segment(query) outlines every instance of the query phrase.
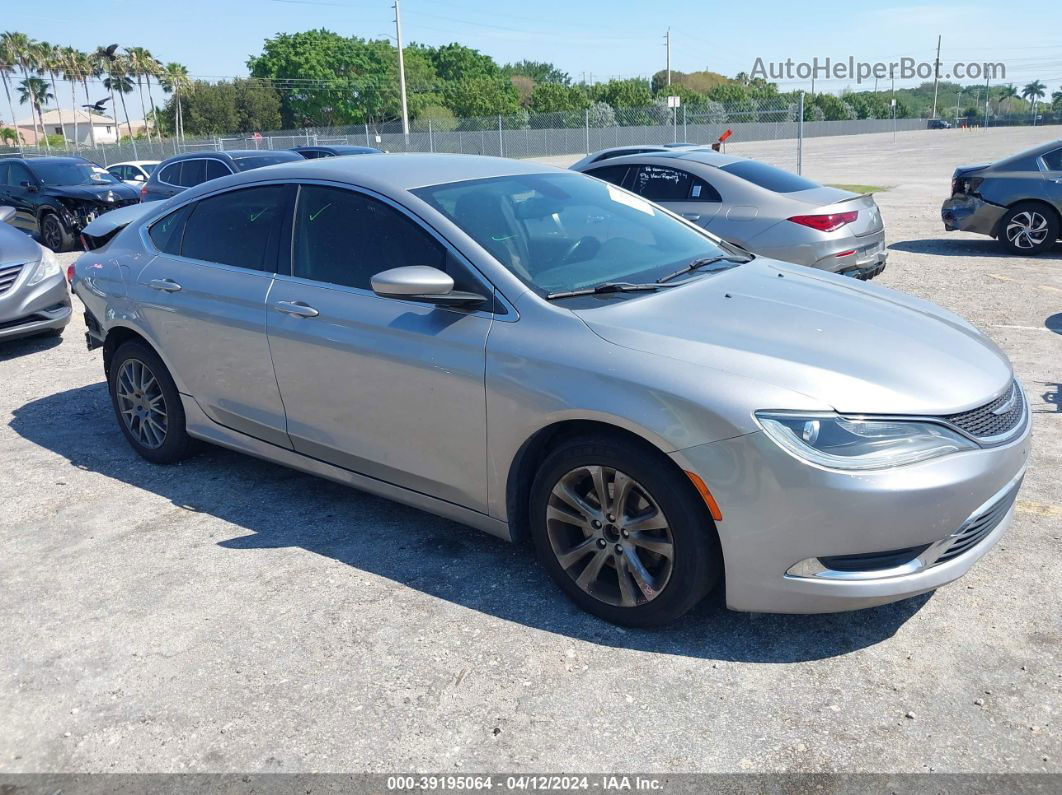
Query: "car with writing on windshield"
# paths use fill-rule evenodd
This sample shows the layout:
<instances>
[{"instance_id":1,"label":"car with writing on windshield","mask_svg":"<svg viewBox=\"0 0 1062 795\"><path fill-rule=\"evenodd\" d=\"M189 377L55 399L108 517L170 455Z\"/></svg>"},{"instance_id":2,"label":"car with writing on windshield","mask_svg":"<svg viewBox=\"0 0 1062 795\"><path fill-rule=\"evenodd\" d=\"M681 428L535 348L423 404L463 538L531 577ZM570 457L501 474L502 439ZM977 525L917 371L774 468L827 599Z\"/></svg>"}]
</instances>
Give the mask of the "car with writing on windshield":
<instances>
[{"instance_id":1,"label":"car with writing on windshield","mask_svg":"<svg viewBox=\"0 0 1062 795\"><path fill-rule=\"evenodd\" d=\"M709 148L689 147L667 150L663 149L632 154L611 150L586 157L570 167L629 190L672 211L728 241L756 254L867 280L883 272L887 257L881 213L872 196L827 186L759 161L716 152Z\"/></svg>"},{"instance_id":2,"label":"car with writing on windshield","mask_svg":"<svg viewBox=\"0 0 1062 795\"><path fill-rule=\"evenodd\" d=\"M142 202L163 200L210 180L267 166L287 162L296 162L304 159L300 154L289 150L232 150L228 151L193 152L176 155L163 161L156 166L141 189L139 195Z\"/></svg>"},{"instance_id":3,"label":"car with writing on windshield","mask_svg":"<svg viewBox=\"0 0 1062 795\"><path fill-rule=\"evenodd\" d=\"M95 163L80 157L36 157L32 158L0 158L0 204L14 207L14 214L8 223L38 238L52 251L61 252L77 248L78 236L84 226L103 213L138 201L137 192L124 184Z\"/></svg>"},{"instance_id":4,"label":"car with writing on windshield","mask_svg":"<svg viewBox=\"0 0 1062 795\"><path fill-rule=\"evenodd\" d=\"M632 192L586 175L525 161L440 153L303 160L205 182L168 202L129 207L122 230L106 215L85 233L104 242L76 262L72 287L85 306L90 346L99 348L118 427L136 453L156 464L176 463L194 452L193 440L207 441L387 497L518 542L530 539L545 570L578 605L610 621L645 627L676 619L720 583L732 608L760 612L822 612L867 607L930 591L961 576L1000 539L1010 521L1029 455L1029 407L1008 359L990 339L958 316L923 300L837 275L752 255ZM502 584L514 571L462 570L460 576ZM518 558L498 557L498 567L524 565Z\"/></svg>"}]
</instances>

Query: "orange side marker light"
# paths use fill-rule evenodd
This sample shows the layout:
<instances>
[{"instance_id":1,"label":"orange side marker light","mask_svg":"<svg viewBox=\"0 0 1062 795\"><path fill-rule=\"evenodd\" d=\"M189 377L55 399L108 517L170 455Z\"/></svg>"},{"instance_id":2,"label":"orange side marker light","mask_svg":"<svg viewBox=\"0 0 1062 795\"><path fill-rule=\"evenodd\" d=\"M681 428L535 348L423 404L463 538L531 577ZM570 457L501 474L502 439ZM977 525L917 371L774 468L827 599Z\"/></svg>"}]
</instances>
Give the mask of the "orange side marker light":
<instances>
[{"instance_id":1,"label":"orange side marker light","mask_svg":"<svg viewBox=\"0 0 1062 795\"><path fill-rule=\"evenodd\" d=\"M722 521L722 514L717 502L702 479L695 472L685 471L687 475L707 506L711 515L715 521Z\"/></svg>"}]
</instances>

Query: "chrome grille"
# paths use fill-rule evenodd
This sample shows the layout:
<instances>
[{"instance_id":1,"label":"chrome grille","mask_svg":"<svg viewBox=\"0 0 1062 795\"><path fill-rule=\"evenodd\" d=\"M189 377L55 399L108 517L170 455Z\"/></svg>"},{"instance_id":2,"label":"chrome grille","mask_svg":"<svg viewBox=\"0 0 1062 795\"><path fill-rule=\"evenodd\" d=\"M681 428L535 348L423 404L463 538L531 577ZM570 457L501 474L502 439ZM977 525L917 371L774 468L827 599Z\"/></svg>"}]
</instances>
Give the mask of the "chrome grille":
<instances>
[{"instance_id":1,"label":"chrome grille","mask_svg":"<svg viewBox=\"0 0 1062 795\"><path fill-rule=\"evenodd\" d=\"M1020 426L1025 416L1025 400L1017 381L1012 381L1010 389L998 398L983 406L969 411L943 417L944 421L970 435L980 439L989 439L1006 435Z\"/></svg>"},{"instance_id":2,"label":"chrome grille","mask_svg":"<svg viewBox=\"0 0 1062 795\"><path fill-rule=\"evenodd\" d=\"M0 294L7 292L15 282L25 264L15 264L17 265L0 266Z\"/></svg>"},{"instance_id":3,"label":"chrome grille","mask_svg":"<svg viewBox=\"0 0 1062 795\"><path fill-rule=\"evenodd\" d=\"M956 557L971 549L997 528L1014 503L1022 481L1018 480L1014 485L997 500L979 514L969 519L951 536L944 541L943 551L934 561L932 565L943 563Z\"/></svg>"}]
</instances>

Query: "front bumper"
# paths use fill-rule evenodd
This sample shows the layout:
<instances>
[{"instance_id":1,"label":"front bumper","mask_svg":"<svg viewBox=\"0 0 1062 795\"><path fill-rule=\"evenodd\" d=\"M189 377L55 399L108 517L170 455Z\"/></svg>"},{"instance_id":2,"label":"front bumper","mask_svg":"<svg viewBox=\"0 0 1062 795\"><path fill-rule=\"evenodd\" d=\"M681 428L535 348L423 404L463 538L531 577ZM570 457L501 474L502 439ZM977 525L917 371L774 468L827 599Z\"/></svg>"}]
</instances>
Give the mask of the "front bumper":
<instances>
[{"instance_id":1,"label":"front bumper","mask_svg":"<svg viewBox=\"0 0 1062 795\"><path fill-rule=\"evenodd\" d=\"M24 284L31 267L27 267L25 271L9 290L0 296L0 340L11 339L64 328L71 319L71 301L64 276L60 274L49 277L31 288L26 288Z\"/></svg>"},{"instance_id":2,"label":"front bumper","mask_svg":"<svg viewBox=\"0 0 1062 795\"><path fill-rule=\"evenodd\" d=\"M849 473L819 468L791 457L760 432L671 453L678 465L701 476L719 504L723 519L717 525L724 557L727 604L731 609L756 612L801 613L835 612L875 606L931 591L962 576L1003 535L1013 516L1013 498L992 517L992 529L948 558L938 554L931 565L901 567L903 563L854 576L822 576L830 568L820 562L875 554L890 550L925 550L960 533L997 497L1019 483L1029 456L1029 425L1019 438L1003 446L963 452L889 470Z\"/></svg>"},{"instance_id":3,"label":"front bumper","mask_svg":"<svg viewBox=\"0 0 1062 795\"><path fill-rule=\"evenodd\" d=\"M941 210L941 218L947 231L963 231L982 234L994 237L1000 221L1006 212L1007 208L987 202L977 196L969 195L953 195L944 201Z\"/></svg>"}]
</instances>

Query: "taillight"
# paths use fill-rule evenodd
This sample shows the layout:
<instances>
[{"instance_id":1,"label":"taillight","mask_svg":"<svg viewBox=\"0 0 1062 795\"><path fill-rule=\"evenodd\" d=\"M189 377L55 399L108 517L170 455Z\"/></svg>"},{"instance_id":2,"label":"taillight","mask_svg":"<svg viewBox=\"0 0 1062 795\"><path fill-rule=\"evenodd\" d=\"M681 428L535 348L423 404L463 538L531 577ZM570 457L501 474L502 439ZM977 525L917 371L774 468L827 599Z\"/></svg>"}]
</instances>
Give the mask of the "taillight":
<instances>
[{"instance_id":1,"label":"taillight","mask_svg":"<svg viewBox=\"0 0 1062 795\"><path fill-rule=\"evenodd\" d=\"M146 183L140 190L139 194L141 202L145 201L148 191Z\"/></svg>"},{"instance_id":2,"label":"taillight","mask_svg":"<svg viewBox=\"0 0 1062 795\"><path fill-rule=\"evenodd\" d=\"M858 216L858 211L847 211L849 212L815 215L807 215L795 216L788 218L789 221L809 227L820 231L831 232L855 221Z\"/></svg>"},{"instance_id":3,"label":"taillight","mask_svg":"<svg viewBox=\"0 0 1062 795\"><path fill-rule=\"evenodd\" d=\"M66 273L67 279L68 284L72 284L73 279L75 271L75 264L70 264L67 269Z\"/></svg>"}]
</instances>

